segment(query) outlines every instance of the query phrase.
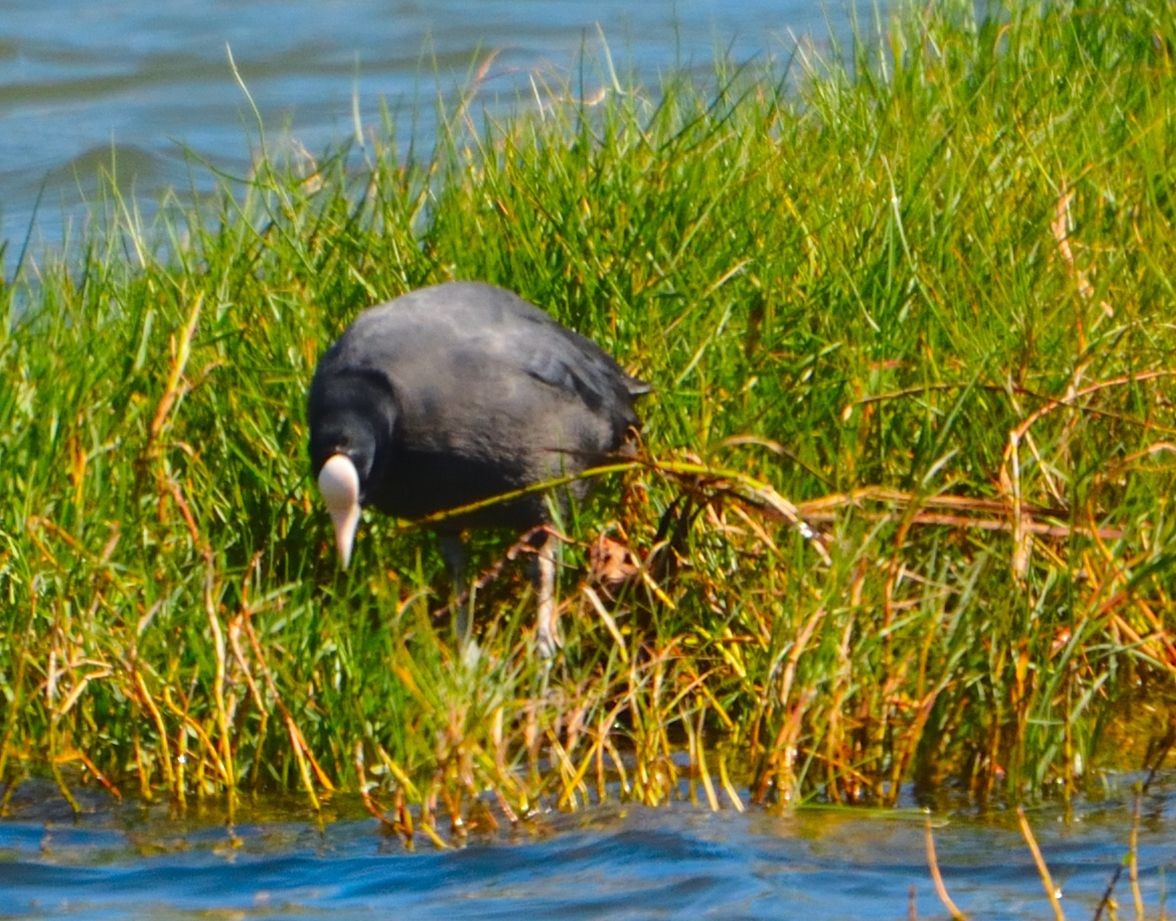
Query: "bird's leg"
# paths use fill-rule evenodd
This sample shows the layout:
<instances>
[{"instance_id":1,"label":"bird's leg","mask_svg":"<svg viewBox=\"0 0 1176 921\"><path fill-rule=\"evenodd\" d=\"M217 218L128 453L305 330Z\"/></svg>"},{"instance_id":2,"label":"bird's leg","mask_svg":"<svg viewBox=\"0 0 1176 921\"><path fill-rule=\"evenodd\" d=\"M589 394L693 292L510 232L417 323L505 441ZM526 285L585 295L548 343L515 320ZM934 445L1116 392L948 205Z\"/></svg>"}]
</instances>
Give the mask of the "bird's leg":
<instances>
[{"instance_id":1,"label":"bird's leg","mask_svg":"<svg viewBox=\"0 0 1176 921\"><path fill-rule=\"evenodd\" d=\"M532 538L535 554L533 575L538 609L536 643L537 653L545 660L551 659L560 644L557 627L555 592L556 570L561 543L549 528L543 528Z\"/></svg>"},{"instance_id":2,"label":"bird's leg","mask_svg":"<svg viewBox=\"0 0 1176 921\"><path fill-rule=\"evenodd\" d=\"M473 591L467 575L469 556L468 549L460 533L452 531L440 531L438 535L438 543L440 551L450 573L453 587L454 607L454 629L459 642L464 646L472 639L472 621Z\"/></svg>"}]
</instances>

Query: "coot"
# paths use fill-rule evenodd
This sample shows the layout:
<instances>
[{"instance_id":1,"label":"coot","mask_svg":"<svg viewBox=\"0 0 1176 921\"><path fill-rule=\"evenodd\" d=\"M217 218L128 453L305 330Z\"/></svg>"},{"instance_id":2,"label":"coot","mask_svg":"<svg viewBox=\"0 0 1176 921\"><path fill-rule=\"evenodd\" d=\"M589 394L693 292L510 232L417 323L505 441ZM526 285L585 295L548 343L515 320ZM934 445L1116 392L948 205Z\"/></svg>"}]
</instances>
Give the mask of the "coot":
<instances>
[{"instance_id":1,"label":"coot","mask_svg":"<svg viewBox=\"0 0 1176 921\"><path fill-rule=\"evenodd\" d=\"M362 312L319 361L309 392L310 458L333 524L341 565L348 565L362 505L406 519L416 519L581 471L625 450L638 423L633 400L652 388L624 372L609 354L508 290L482 283L450 282L417 290ZM465 551L460 532L469 527L509 528L521 533L550 522L551 506L585 494L588 483L580 479L554 495L535 492L436 523L443 553L456 581L463 578ZM537 540L538 651L548 657L556 647L554 590L556 541L544 531Z\"/></svg>"}]
</instances>

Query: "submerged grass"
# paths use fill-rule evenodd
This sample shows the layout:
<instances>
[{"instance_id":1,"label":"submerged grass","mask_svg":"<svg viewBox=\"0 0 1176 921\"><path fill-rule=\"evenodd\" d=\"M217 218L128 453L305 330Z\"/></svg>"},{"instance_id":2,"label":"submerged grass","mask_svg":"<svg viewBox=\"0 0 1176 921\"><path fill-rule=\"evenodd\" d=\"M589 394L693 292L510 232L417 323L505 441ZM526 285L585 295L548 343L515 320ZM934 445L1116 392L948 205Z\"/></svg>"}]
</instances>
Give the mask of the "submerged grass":
<instances>
[{"instance_id":1,"label":"submerged grass","mask_svg":"<svg viewBox=\"0 0 1176 921\"><path fill-rule=\"evenodd\" d=\"M720 64L710 85L673 78L652 94L602 73L603 90L539 87L532 105L475 129L461 105L431 158L404 158L385 131L344 155L258 164L198 208L173 201L149 227L116 196L76 258L41 256L0 292L12 320L0 334L0 541L0 780L10 793L23 777L50 771L67 798L79 779L151 800L299 788L316 805L334 789L359 790L387 824L408 838L513 822L538 807L573 809L615 795L658 804L687 789L715 807L821 800L894 804L905 788L932 803L943 792L982 806L1096 789L1104 767L1142 768L1173 728L1176 421L1172 266L1176 264L1176 14L1168 2L1008 3L976 19L970 1L902 11L877 43L858 42L842 60L794 59L802 74ZM477 594L481 657L464 662L454 648L441 563L422 529L368 520L350 573L340 574L306 468L304 396L316 358L362 306L447 277L506 284L601 343L658 390L645 404L641 459L610 478L620 505L592 504L569 520L561 593L565 647L549 671L528 651L534 599L502 536L478 538L487 574Z\"/></svg>"}]
</instances>

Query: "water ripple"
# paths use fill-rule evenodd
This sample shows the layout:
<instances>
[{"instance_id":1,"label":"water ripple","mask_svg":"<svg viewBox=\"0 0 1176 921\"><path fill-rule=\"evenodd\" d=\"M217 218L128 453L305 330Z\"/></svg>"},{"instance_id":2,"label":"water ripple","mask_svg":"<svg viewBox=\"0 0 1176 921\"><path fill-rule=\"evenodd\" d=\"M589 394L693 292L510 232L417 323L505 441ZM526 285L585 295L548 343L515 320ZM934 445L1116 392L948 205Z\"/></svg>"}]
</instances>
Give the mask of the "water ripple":
<instances>
[{"instance_id":1,"label":"water ripple","mask_svg":"<svg viewBox=\"0 0 1176 921\"><path fill-rule=\"evenodd\" d=\"M493 65L480 84L487 104L531 97L530 75L578 78L580 53L586 53L588 81L600 56L596 23L600 24L622 67L630 61L646 81L681 64L710 68L714 49L729 47L739 59L777 53L791 46L790 31L824 35L835 18L808 0L746 0L738 5L709 0L639 4L618 0L440 0L252 0L248 3L126 0L96 5L56 0L14 0L0 14L0 243L21 241L32 225L40 230L33 241L54 247L68 222L82 219L79 194L54 180L94 150L132 148L145 152L148 164L174 167L163 175L125 173L145 211L174 185L204 193L214 185L211 170L176 176L175 150L180 146L229 171L251 158L255 131L251 108L235 79L225 51L228 46L271 135L284 127L314 154L347 141L353 132L353 105L365 127L381 126L386 102L399 138L426 152L432 146L438 93L453 101L480 62L494 54ZM46 179L49 186L34 217L34 204Z\"/></svg>"},{"instance_id":2,"label":"water ripple","mask_svg":"<svg viewBox=\"0 0 1176 921\"><path fill-rule=\"evenodd\" d=\"M0 821L0 918L64 917L93 919L206 918L457 919L638 919L681 918L763 919L813 916L895 920L906 916L912 894L920 917L942 916L926 867L921 815L893 812L882 818L844 810L807 810L788 815L712 813L680 805L658 810L622 807L600 808L580 816L549 816L541 836L521 835L474 843L460 850L406 852L366 819L344 818L321 827L279 809L238 824L169 816L166 810L123 807L69 820L26 807L15 820ZM941 868L953 897L963 910L996 920L1049 913L1039 877L1017 829L1007 824L954 820L935 830ZM1066 822L1050 811L1032 817L1039 839L1069 907L1088 917L1125 851L1131 810L1120 803L1090 809ZM1176 841L1169 789L1140 833L1139 861L1143 892L1153 914L1161 903L1164 879L1176 871Z\"/></svg>"}]
</instances>

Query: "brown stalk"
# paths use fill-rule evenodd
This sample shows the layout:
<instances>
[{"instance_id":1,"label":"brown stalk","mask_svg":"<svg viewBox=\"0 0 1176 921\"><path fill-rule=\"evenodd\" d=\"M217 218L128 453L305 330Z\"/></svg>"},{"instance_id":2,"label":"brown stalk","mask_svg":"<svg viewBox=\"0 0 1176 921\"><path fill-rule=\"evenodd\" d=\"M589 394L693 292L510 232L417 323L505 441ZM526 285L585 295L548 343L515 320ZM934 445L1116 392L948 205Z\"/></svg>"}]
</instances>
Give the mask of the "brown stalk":
<instances>
[{"instance_id":1,"label":"brown stalk","mask_svg":"<svg viewBox=\"0 0 1176 921\"><path fill-rule=\"evenodd\" d=\"M160 761L165 783L169 789L174 790L176 786L167 728L162 714L148 691L143 677L136 665L131 664L132 696L146 711L155 725L161 750Z\"/></svg>"},{"instance_id":2,"label":"brown stalk","mask_svg":"<svg viewBox=\"0 0 1176 921\"><path fill-rule=\"evenodd\" d=\"M950 897L941 874L934 841L931 818L928 816L925 823L925 837L928 865L934 887L938 897L954 921L966 921L967 915L962 912Z\"/></svg>"},{"instance_id":3,"label":"brown stalk","mask_svg":"<svg viewBox=\"0 0 1176 921\"><path fill-rule=\"evenodd\" d=\"M769 759L771 767L762 774L753 799L758 805L765 802L769 786L775 781L782 795L790 799L793 791L784 789L785 778L790 789L793 784L793 751L796 745L804 711L811 694L807 691L789 712L772 743ZM782 706L787 706L799 660L820 622L826 618L827 612L821 607L810 617L797 633L781 678L778 700Z\"/></svg>"},{"instance_id":4,"label":"brown stalk","mask_svg":"<svg viewBox=\"0 0 1176 921\"><path fill-rule=\"evenodd\" d=\"M411 835L406 835L404 830L399 823L387 817L387 812L375 799L371 792L372 784L368 783L365 767L362 741L357 741L355 747L354 764L356 772L359 790L363 804L369 813L386 829L401 835L406 844L411 840Z\"/></svg>"},{"instance_id":5,"label":"brown stalk","mask_svg":"<svg viewBox=\"0 0 1176 921\"><path fill-rule=\"evenodd\" d=\"M1142 799L1151 786L1176 743L1176 716L1171 716L1168 732L1149 752L1146 761L1151 763L1147 775L1136 791L1129 855L1129 872L1137 918L1143 918L1142 895L1139 888L1137 856L1138 829ZM1105 910L1112 906L1113 893L1123 872L1124 865L1122 861L1116 868L1109 881L1093 917L1093 921L1100 921Z\"/></svg>"},{"instance_id":6,"label":"brown stalk","mask_svg":"<svg viewBox=\"0 0 1176 921\"><path fill-rule=\"evenodd\" d=\"M179 706L171 697L170 693L165 693L165 704L179 720L181 724L177 731L181 738L187 739L186 730L194 734L201 744L226 790L232 776L231 771L226 768L218 748L201 723L190 715L186 698L183 707ZM181 765L188 761L186 749L181 754Z\"/></svg>"},{"instance_id":7,"label":"brown stalk","mask_svg":"<svg viewBox=\"0 0 1176 921\"><path fill-rule=\"evenodd\" d=\"M192 303L187 320L178 340L173 336L171 345L172 362L164 393L158 404L149 429L149 445L159 436L166 422L167 417L183 390L182 381L199 318L203 300L203 293L199 293Z\"/></svg>"},{"instance_id":8,"label":"brown stalk","mask_svg":"<svg viewBox=\"0 0 1176 921\"><path fill-rule=\"evenodd\" d=\"M925 727L939 694L949 682L949 678L945 676L937 687L923 696L915 705L915 717L904 733L907 744L896 747L890 785L890 805L894 805L901 790L901 781L914 758L919 742L923 739Z\"/></svg>"},{"instance_id":9,"label":"brown stalk","mask_svg":"<svg viewBox=\"0 0 1176 921\"><path fill-rule=\"evenodd\" d=\"M718 762L720 781L729 801L736 811L741 813L745 812L745 807L742 800L730 779L727 764L727 759L720 753L718 757Z\"/></svg>"},{"instance_id":10,"label":"brown stalk","mask_svg":"<svg viewBox=\"0 0 1176 921\"><path fill-rule=\"evenodd\" d=\"M265 662L260 643L250 621L244 619L242 626L248 638L257 664L270 695L278 709L286 729L307 796L316 812L321 811L321 802L314 788L315 777L323 790L329 793L334 792L334 786L315 758L301 731L281 696L271 673Z\"/></svg>"},{"instance_id":11,"label":"brown stalk","mask_svg":"<svg viewBox=\"0 0 1176 921\"><path fill-rule=\"evenodd\" d=\"M719 802L707 763L707 754L704 741L704 725L705 709L701 707L698 710L698 724L693 727L689 727L689 720L685 724L688 728L689 737L693 750L691 759L695 764L705 792L709 808L716 813L719 809Z\"/></svg>"},{"instance_id":12,"label":"brown stalk","mask_svg":"<svg viewBox=\"0 0 1176 921\"><path fill-rule=\"evenodd\" d=\"M1030 431L1036 423L1059 408L1083 408L1079 405L1082 400L1103 390L1173 375L1176 371L1160 370L1134 374L1123 375L1076 389L1072 388L1063 398L1050 398L1048 402L1031 413L1015 428L1010 432L998 475L998 481L1010 504L1014 541L1014 571L1023 575L1027 566L1028 542L1020 479L1020 444L1025 440L1032 446ZM1051 485L1050 489L1057 495L1057 489Z\"/></svg>"},{"instance_id":13,"label":"brown stalk","mask_svg":"<svg viewBox=\"0 0 1176 921\"><path fill-rule=\"evenodd\" d=\"M1145 917L1143 898L1139 877L1138 848L1138 839L1142 808L1141 805L1142 795L1137 795L1134 802L1132 820L1129 837L1128 850L1128 870L1129 880L1137 921L1142 921Z\"/></svg>"},{"instance_id":14,"label":"brown stalk","mask_svg":"<svg viewBox=\"0 0 1176 921\"><path fill-rule=\"evenodd\" d=\"M1027 820L1023 807L1018 805L1016 812L1022 834L1032 855L1044 889L1052 908L1056 921L1065 921L1065 916L1060 903L1059 892L1053 880L1043 856Z\"/></svg>"},{"instance_id":15,"label":"brown stalk","mask_svg":"<svg viewBox=\"0 0 1176 921\"><path fill-rule=\"evenodd\" d=\"M215 572L211 552L205 555L206 570L204 582L204 606L211 633L215 658L214 682L212 690L217 722L217 730L220 737L217 749L223 777L231 808L236 796L236 782L232 736L230 729L231 718L227 709L225 696L226 672L226 643L220 620L220 615L214 595Z\"/></svg>"},{"instance_id":16,"label":"brown stalk","mask_svg":"<svg viewBox=\"0 0 1176 921\"><path fill-rule=\"evenodd\" d=\"M59 768L61 764L80 762L107 791L113 797L118 800L122 800L122 794L118 787L100 771L86 753L78 749L71 749L54 754L51 760L51 768L60 790L74 812L79 814L82 810L80 805L73 796Z\"/></svg>"},{"instance_id":17,"label":"brown stalk","mask_svg":"<svg viewBox=\"0 0 1176 921\"><path fill-rule=\"evenodd\" d=\"M904 513L911 524L934 525L990 531L1016 531L1015 525L1009 520L1007 500L994 500L944 494L925 497L883 487L868 487L848 493L831 495L799 504L797 510L806 521L825 522L835 520L837 511L846 508L858 508L865 502L877 502L903 506L907 509ZM1021 528L1027 533L1056 537L1067 537L1077 534L1108 540L1121 538L1125 532L1119 529L1053 524L1037 520L1041 517L1057 517L1060 512L1041 507L1021 504ZM860 511L867 519L881 521L893 519L895 513Z\"/></svg>"}]
</instances>

